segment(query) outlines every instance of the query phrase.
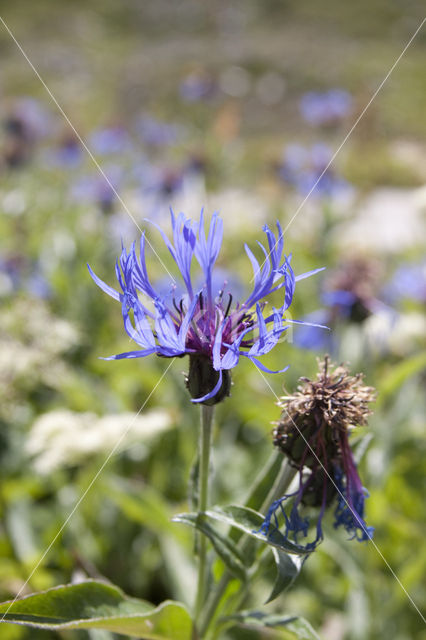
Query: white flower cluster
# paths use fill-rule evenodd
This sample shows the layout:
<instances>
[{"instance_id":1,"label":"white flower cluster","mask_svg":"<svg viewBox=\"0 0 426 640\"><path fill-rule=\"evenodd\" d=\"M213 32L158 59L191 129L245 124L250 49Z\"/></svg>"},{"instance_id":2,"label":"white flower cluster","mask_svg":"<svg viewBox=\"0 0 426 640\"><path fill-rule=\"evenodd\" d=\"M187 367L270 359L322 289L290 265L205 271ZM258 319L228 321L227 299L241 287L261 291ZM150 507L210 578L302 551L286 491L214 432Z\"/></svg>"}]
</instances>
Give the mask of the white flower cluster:
<instances>
[{"instance_id":1,"label":"white flower cluster","mask_svg":"<svg viewBox=\"0 0 426 640\"><path fill-rule=\"evenodd\" d=\"M54 388L63 381L68 372L68 367L61 357L80 341L78 331L69 323L52 315L45 303L41 300L19 298L14 301L7 310L3 311L0 317L0 395L6 400L1 404L0 412L5 416L20 399L20 390L26 391L41 384Z\"/></svg>"},{"instance_id":2,"label":"white flower cluster","mask_svg":"<svg viewBox=\"0 0 426 640\"><path fill-rule=\"evenodd\" d=\"M99 417L92 412L79 413L64 409L57 409L44 414L37 418L31 427L25 447L27 453L33 460L34 469L39 473L45 475L61 467L79 464L96 454L102 453L108 455L118 445L116 452L121 451L131 445L136 448L137 457L142 458L148 451L147 445L158 436L173 426L170 414L163 410L150 411L142 415L124 413Z\"/></svg>"},{"instance_id":3,"label":"white flower cluster","mask_svg":"<svg viewBox=\"0 0 426 640\"><path fill-rule=\"evenodd\" d=\"M369 250L379 253L397 253L418 246L423 240L426 230L425 210L426 206L426 187L418 189L384 188L377 189L368 195L360 204L358 214L350 221L335 229L335 241L342 251L360 249L364 251Z\"/></svg>"}]
</instances>

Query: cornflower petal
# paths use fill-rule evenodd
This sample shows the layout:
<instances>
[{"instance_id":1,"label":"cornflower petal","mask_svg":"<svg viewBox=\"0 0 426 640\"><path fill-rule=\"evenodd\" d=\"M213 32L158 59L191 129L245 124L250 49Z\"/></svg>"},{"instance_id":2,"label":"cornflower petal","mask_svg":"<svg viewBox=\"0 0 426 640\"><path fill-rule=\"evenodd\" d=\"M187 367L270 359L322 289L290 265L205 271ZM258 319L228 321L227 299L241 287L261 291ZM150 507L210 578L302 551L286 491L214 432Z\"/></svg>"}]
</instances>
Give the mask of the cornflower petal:
<instances>
[{"instance_id":1,"label":"cornflower petal","mask_svg":"<svg viewBox=\"0 0 426 640\"><path fill-rule=\"evenodd\" d=\"M108 361L112 360L129 359L143 357L159 352L156 346L155 348L140 350L131 351L118 354L107 357L101 357L100 359Z\"/></svg>"},{"instance_id":2,"label":"cornflower petal","mask_svg":"<svg viewBox=\"0 0 426 640\"><path fill-rule=\"evenodd\" d=\"M190 219L186 219L183 213L179 214L176 220L171 209L173 233L175 248L175 260L178 266L190 296L192 299L193 292L190 273L192 258L194 252L196 241L196 236L192 228L192 224Z\"/></svg>"},{"instance_id":3,"label":"cornflower petal","mask_svg":"<svg viewBox=\"0 0 426 640\"><path fill-rule=\"evenodd\" d=\"M295 282L297 282L325 270L325 267L321 267L321 268L314 269L299 275L295 277Z\"/></svg>"},{"instance_id":4,"label":"cornflower petal","mask_svg":"<svg viewBox=\"0 0 426 640\"><path fill-rule=\"evenodd\" d=\"M329 330L331 328L325 325L298 320L294 320L286 318L285 322L293 324L301 325ZM266 322L268 322L268 319L266 319Z\"/></svg>"},{"instance_id":5,"label":"cornflower petal","mask_svg":"<svg viewBox=\"0 0 426 640\"><path fill-rule=\"evenodd\" d=\"M222 387L223 377L222 371L220 368L219 373L219 377L217 382L213 389L208 393L201 397L197 398L193 398L190 400L194 403L199 403L204 402L212 398L214 398L221 388Z\"/></svg>"},{"instance_id":6,"label":"cornflower petal","mask_svg":"<svg viewBox=\"0 0 426 640\"><path fill-rule=\"evenodd\" d=\"M240 354L250 359L258 368L267 373L275 374L278 373L282 373L288 370L289 369L289 365L281 369L277 370L272 370L268 368L264 365L254 356L250 355L246 353L242 353Z\"/></svg>"},{"instance_id":7,"label":"cornflower petal","mask_svg":"<svg viewBox=\"0 0 426 640\"><path fill-rule=\"evenodd\" d=\"M275 272L279 266L283 250L284 245L284 241L282 229L280 224L277 220L276 226L277 224L278 233L277 240L273 233L266 224L263 229L267 235L269 250L269 255L271 259L272 270ZM274 275L274 281L277 277Z\"/></svg>"},{"instance_id":8,"label":"cornflower petal","mask_svg":"<svg viewBox=\"0 0 426 640\"><path fill-rule=\"evenodd\" d=\"M254 276L254 289L252 294L259 288L260 284L260 267L258 262L251 250L246 243L244 246L248 257L252 265Z\"/></svg>"},{"instance_id":9,"label":"cornflower petal","mask_svg":"<svg viewBox=\"0 0 426 640\"><path fill-rule=\"evenodd\" d=\"M219 360L220 366L215 370L222 369L228 370L234 367L238 364L240 355L243 355L243 352L240 352L240 346L242 341L246 335L252 331L252 328L250 327L240 334L240 335L232 344L225 343L222 345L228 347L228 349L221 359ZM220 354L220 344L218 340L218 345L217 350Z\"/></svg>"},{"instance_id":10,"label":"cornflower petal","mask_svg":"<svg viewBox=\"0 0 426 640\"><path fill-rule=\"evenodd\" d=\"M125 285L129 284L132 285L131 281L128 283L123 280L122 274L120 270L119 260L117 258L115 265L115 270L117 279L124 293L128 292L128 286ZM120 260L120 262L124 262L123 253L122 254ZM123 248L123 252L125 253L125 251Z\"/></svg>"},{"instance_id":11,"label":"cornflower petal","mask_svg":"<svg viewBox=\"0 0 426 640\"><path fill-rule=\"evenodd\" d=\"M290 265L291 256L283 256L284 242L283 233L279 222L275 234L266 224L263 229L266 235L268 250L259 242L264 258L261 267L248 245L244 246L254 272L254 284L252 292L243 304L233 300L232 292L224 297L222 292L213 300L213 270L223 241L223 222L215 211L207 231L204 225L204 214L202 210L198 225L194 224L181 213L176 216L171 209L173 241L154 223L178 268L189 294L173 300L173 307L169 306L167 297L154 289L148 277L145 252L145 233L141 234L139 258L133 243L128 253L124 246L114 268L122 293L117 292L95 275L89 266L89 271L96 284L111 297L121 302L124 327L127 333L142 349L119 354L106 359L136 358L155 353L160 356L173 357L188 354L190 358L190 369L187 387L194 401L215 404L229 395L231 386L230 370L237 365L241 356L249 358L257 367L266 372L273 372L258 361L258 357L265 355L277 344L282 333L288 328L282 314L289 306L293 297L296 279ZM262 312L266 303L265 296L285 287L283 306L273 310L273 314L265 319ZM191 267L194 254L203 272L204 282L198 293L194 294L191 279ZM153 311L139 300L140 293L153 301ZM258 336L253 335L258 329Z\"/></svg>"},{"instance_id":12,"label":"cornflower petal","mask_svg":"<svg viewBox=\"0 0 426 640\"><path fill-rule=\"evenodd\" d=\"M168 356L179 355L185 352L185 348L180 341L175 325L168 310L161 300L157 299L154 303L156 308L155 327L159 344L159 353Z\"/></svg>"},{"instance_id":13,"label":"cornflower petal","mask_svg":"<svg viewBox=\"0 0 426 640\"><path fill-rule=\"evenodd\" d=\"M142 306L137 299L137 304L133 307L134 315L135 327L140 337L140 339L144 341L148 348L152 348L156 346L155 343L155 339L151 328L147 319L146 314Z\"/></svg>"},{"instance_id":14,"label":"cornflower petal","mask_svg":"<svg viewBox=\"0 0 426 640\"><path fill-rule=\"evenodd\" d=\"M137 259L134 243L132 246L131 252L132 258L132 265L131 278L134 285L139 291L154 300L158 297L158 295L152 286L149 279L146 266L145 249L145 232L143 232L140 239L140 262Z\"/></svg>"},{"instance_id":15,"label":"cornflower petal","mask_svg":"<svg viewBox=\"0 0 426 640\"><path fill-rule=\"evenodd\" d=\"M202 209L200 216L198 235L198 240L195 249L195 255L204 273L207 289L207 295L208 303L211 309L213 304L212 295L212 270L218 256L222 244L223 234L223 221L218 217L218 213L214 212L212 218L207 239L206 238L204 226L204 213Z\"/></svg>"},{"instance_id":16,"label":"cornflower petal","mask_svg":"<svg viewBox=\"0 0 426 640\"><path fill-rule=\"evenodd\" d=\"M262 299L285 284L286 288L286 302L288 297L290 304L294 290L294 285L288 295L287 291L287 287L291 285L291 281L283 283L275 287L272 286L280 277L285 275L285 265L288 265L290 274L292 274L289 265L289 261L284 255L284 263L280 266L284 243L281 227L277 221L278 234L277 239L266 224L262 229L266 233L269 247L269 254L262 244L258 243L265 255L265 259L261 268L249 249L246 247L247 254L252 264L255 276L254 279L254 285L252 293L243 305L249 308Z\"/></svg>"},{"instance_id":17,"label":"cornflower petal","mask_svg":"<svg viewBox=\"0 0 426 640\"><path fill-rule=\"evenodd\" d=\"M224 319L220 324L217 331L214 341L212 352L213 360L213 368L218 372L222 367L221 349L222 345L222 338L224 326L226 319Z\"/></svg>"},{"instance_id":18,"label":"cornflower petal","mask_svg":"<svg viewBox=\"0 0 426 640\"><path fill-rule=\"evenodd\" d=\"M181 326L179 330L178 337L179 342L185 350L186 337L191 323L196 309L198 304L198 297L194 296L184 317Z\"/></svg>"},{"instance_id":19,"label":"cornflower petal","mask_svg":"<svg viewBox=\"0 0 426 640\"><path fill-rule=\"evenodd\" d=\"M175 247L170 241L162 229L155 223L149 220L146 220L158 229L164 241L179 269L181 275L184 281L191 299L193 292L190 273L192 257L195 249L196 237L192 227L190 219L186 219L183 213L180 213L176 219L171 208L170 210Z\"/></svg>"},{"instance_id":20,"label":"cornflower petal","mask_svg":"<svg viewBox=\"0 0 426 640\"><path fill-rule=\"evenodd\" d=\"M288 327L283 326L281 315L278 310L274 310L273 318L274 324L273 328L269 332L267 329L266 322L263 318L259 304L257 304L257 310L259 334L259 338L250 349L248 353L249 356L259 356L268 353L277 343L281 335Z\"/></svg>"},{"instance_id":21,"label":"cornflower petal","mask_svg":"<svg viewBox=\"0 0 426 640\"><path fill-rule=\"evenodd\" d=\"M89 264L87 264L88 269L91 276L95 283L106 293L113 298L118 301L120 300L120 295L118 292L108 285L95 274L91 268Z\"/></svg>"}]
</instances>

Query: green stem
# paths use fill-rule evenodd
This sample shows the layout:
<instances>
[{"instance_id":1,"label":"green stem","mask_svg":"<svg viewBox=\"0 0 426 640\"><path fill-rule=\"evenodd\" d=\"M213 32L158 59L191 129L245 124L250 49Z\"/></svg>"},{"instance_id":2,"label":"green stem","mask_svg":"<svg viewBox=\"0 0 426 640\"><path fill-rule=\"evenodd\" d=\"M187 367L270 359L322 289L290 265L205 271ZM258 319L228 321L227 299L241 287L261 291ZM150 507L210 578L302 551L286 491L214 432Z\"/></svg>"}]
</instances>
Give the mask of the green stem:
<instances>
[{"instance_id":1,"label":"green stem","mask_svg":"<svg viewBox=\"0 0 426 640\"><path fill-rule=\"evenodd\" d=\"M214 408L213 406L201 405L201 425L199 445L199 486L198 511L203 512L207 510L208 506L210 453L211 449L212 433L212 427ZM205 599L206 582L207 574L207 538L202 535L198 535L198 556L199 556L197 589L195 607L195 620L197 624L200 617Z\"/></svg>"},{"instance_id":2,"label":"green stem","mask_svg":"<svg viewBox=\"0 0 426 640\"><path fill-rule=\"evenodd\" d=\"M284 495L294 476L297 471L290 464L288 459L284 458L279 472L274 483L262 504L259 511L265 513L273 501ZM218 606L229 583L234 576L226 569L215 590L207 601L204 612L202 623L200 626L200 635L202 639L207 632L215 614ZM240 538L239 547L243 553L246 552L248 547L254 540L245 534Z\"/></svg>"},{"instance_id":3,"label":"green stem","mask_svg":"<svg viewBox=\"0 0 426 640\"><path fill-rule=\"evenodd\" d=\"M260 512L263 513L268 510L272 502L283 496L288 488L296 473L295 467L291 466L288 458L284 458L279 472L274 483L271 488L268 494L264 500L260 508Z\"/></svg>"}]
</instances>

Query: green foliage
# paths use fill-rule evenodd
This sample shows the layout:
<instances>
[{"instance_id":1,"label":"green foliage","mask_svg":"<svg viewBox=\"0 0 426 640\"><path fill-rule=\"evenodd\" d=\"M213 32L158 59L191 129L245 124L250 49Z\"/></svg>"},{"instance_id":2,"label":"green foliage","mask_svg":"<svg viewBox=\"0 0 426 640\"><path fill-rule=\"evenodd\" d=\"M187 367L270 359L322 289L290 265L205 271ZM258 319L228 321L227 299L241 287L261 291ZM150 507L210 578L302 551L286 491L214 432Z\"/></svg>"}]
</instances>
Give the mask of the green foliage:
<instances>
[{"instance_id":1,"label":"green foliage","mask_svg":"<svg viewBox=\"0 0 426 640\"><path fill-rule=\"evenodd\" d=\"M223 561L231 573L242 581L246 581L246 575L245 558L234 543L228 537L221 534L212 527L205 520L203 514L188 513L175 515L172 521L176 522L186 524L195 528L208 538L211 542L216 552Z\"/></svg>"},{"instance_id":2,"label":"green foliage","mask_svg":"<svg viewBox=\"0 0 426 640\"><path fill-rule=\"evenodd\" d=\"M156 387L170 361L158 358L110 362L98 358L130 349L118 305L96 288L86 270L88 261L111 286L122 235L127 245L140 234L117 201L108 215L93 202L74 202L69 194L76 182L98 173L85 153L79 166L57 167L48 155L58 147L64 122L10 37L2 31L2 125L10 102L24 95L38 98L50 114L55 136L35 147L26 165L9 169L3 162L6 130L1 131L0 240L0 600L12 600L24 586L25 599L14 602L0 631L5 640L100 639L94 635L95 613L109 640L118 632L145 637L190 638L196 576L193 529L208 537L209 561L215 583L231 574L209 633L223 640L316 638L305 619L326 639L334 629L342 640L426 640L423 622L373 545L353 542L332 527L332 513L328 516L324 543L309 557L277 532L264 538L260 509L281 466L280 456L271 456L271 429L279 416L274 397L296 390L298 377L315 375L317 353L298 348L288 339L263 360L273 370L291 364L284 376L266 376L266 383L245 358L234 371L230 398L217 408L212 465L211 504L248 506L215 507L202 515L196 513L198 415L183 384L188 361L179 358ZM112 122L133 123L144 113L178 125L185 134L172 147L151 148L140 141L135 127L131 132L135 153L96 157L103 169L117 164L127 177L138 171L143 157L154 172L182 167L194 150L205 156L207 194L194 202L176 204L194 218L203 204L207 213L220 208L226 226L220 265L249 289L248 265L242 242L255 246L262 224L289 223L303 197L278 181L273 169L288 142L310 145L322 140L336 150L353 122L316 130L302 122L297 106L303 92L341 86L353 92L356 118L420 22L421 3L366 3L252 1L228 11L215 0L209 6L185 0L172 9L169 2L118 3L96 0L90 10L85 3L41 2L3 3L2 15L89 146L91 131ZM380 346L367 339L365 329L345 320L335 331L334 360L345 360L351 351L352 371L361 370L379 393L369 427L357 434L361 476L371 495L366 503L367 521L376 528L374 542L419 608L426 600L424 536L425 416L425 343L421 331L396 336L398 320L423 317L424 307L414 300L395 304L395 322L388 339L380 332ZM292 316L295 320L321 307L320 291L325 279L349 253L362 251L347 241L342 249L341 233L362 216L364 197L383 185L407 190L407 208L397 212L410 232L408 209L416 201L421 219L425 134L424 27L332 165L359 189L352 203L309 201L286 230L286 247L296 273L324 265L328 271L297 284ZM104 432L67 432L56 411L80 421L87 412L98 419L136 413L147 400L141 418L160 406L170 414L169 429L124 442L97 475L107 456ZM218 78L231 65L249 71L249 93L242 99L215 94L211 101L184 103L179 96L179 83L194 66ZM379 226L363 236L382 269L380 288L387 284L398 264L421 260L421 232L387 250L382 243L396 222L385 208ZM40 267L51 288L50 297L40 298L23 283L11 288L4 262L22 265L26 278ZM43 452L28 449L37 421L51 412L58 420L51 428L63 438L44 442ZM283 78L286 92L275 106L261 101L258 82L270 71ZM152 210L136 188L118 191L141 228ZM146 232L168 269L172 260L154 232ZM150 252L149 269L153 281L164 278L162 266ZM47 617L42 628L8 624L42 622L24 617L39 615L41 601ZM167 219L168 195L155 210L159 222ZM60 584L93 578L91 582L56 588Z\"/></svg>"},{"instance_id":3,"label":"green foliage","mask_svg":"<svg viewBox=\"0 0 426 640\"><path fill-rule=\"evenodd\" d=\"M215 507L204 513L206 517L225 523L240 530L250 537L264 544L285 552L300 555L305 555L309 553L306 549L298 545L293 544L284 537L279 531L274 529L266 536L259 530L264 520L264 516L250 508L234 505L224 507Z\"/></svg>"},{"instance_id":4,"label":"green foliage","mask_svg":"<svg viewBox=\"0 0 426 640\"><path fill-rule=\"evenodd\" d=\"M277 633L274 633L269 636L275 640L284 640L292 638L302 640L319 640L321 639L308 622L302 618L290 616L274 615L263 613L259 611L245 611L229 618L239 622L239 624L254 628L258 627L266 629L278 629ZM280 628L284 628L284 632L279 631Z\"/></svg>"},{"instance_id":5,"label":"green foliage","mask_svg":"<svg viewBox=\"0 0 426 640\"><path fill-rule=\"evenodd\" d=\"M89 581L75 585L68 585L56 587L45 592L30 596L14 602L0 605L0 611L3 615L3 622L12 622L38 628L63 630L74 629L102 629L149 640L189 640L191 636L191 619L185 607L179 603L168 601L156 607L144 601L126 597L118 588L99 582Z\"/></svg>"},{"instance_id":6,"label":"green foliage","mask_svg":"<svg viewBox=\"0 0 426 640\"><path fill-rule=\"evenodd\" d=\"M277 576L272 591L265 604L273 601L284 591L291 587L298 575L302 567L303 561L300 557L296 557L288 554L279 549L274 548L272 551L274 556L277 572Z\"/></svg>"}]
</instances>

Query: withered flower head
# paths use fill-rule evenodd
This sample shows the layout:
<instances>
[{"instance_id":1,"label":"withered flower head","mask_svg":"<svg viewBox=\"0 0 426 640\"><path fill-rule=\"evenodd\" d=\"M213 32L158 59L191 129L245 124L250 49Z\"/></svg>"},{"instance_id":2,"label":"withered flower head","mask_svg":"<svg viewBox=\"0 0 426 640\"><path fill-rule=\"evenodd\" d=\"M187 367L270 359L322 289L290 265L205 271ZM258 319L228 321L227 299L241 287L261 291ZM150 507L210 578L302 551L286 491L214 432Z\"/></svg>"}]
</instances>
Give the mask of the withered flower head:
<instances>
[{"instance_id":1,"label":"withered flower head","mask_svg":"<svg viewBox=\"0 0 426 640\"><path fill-rule=\"evenodd\" d=\"M299 507L306 505L320 507L316 540L306 546L312 549L323 539L321 523L326 507L337 498L334 527L342 526L358 540L366 540L372 537L373 528L366 526L363 518L366 493L359 477L349 442L349 432L358 425L366 425L368 416L371 412L368 406L375 398L375 389L364 385L362 373L352 377L343 365L333 367L326 356L320 367L316 380L301 378L301 384L293 395L282 398L279 405L284 410L273 432L274 443L289 459L299 474L299 486L296 492L284 496L272 504L266 517L262 531L268 532L272 516L277 523L276 514L280 510L285 517L286 535L292 533L296 537L301 531L306 537L309 524L307 518L299 515ZM284 503L290 497L294 498L290 513L285 512Z\"/></svg>"}]
</instances>

